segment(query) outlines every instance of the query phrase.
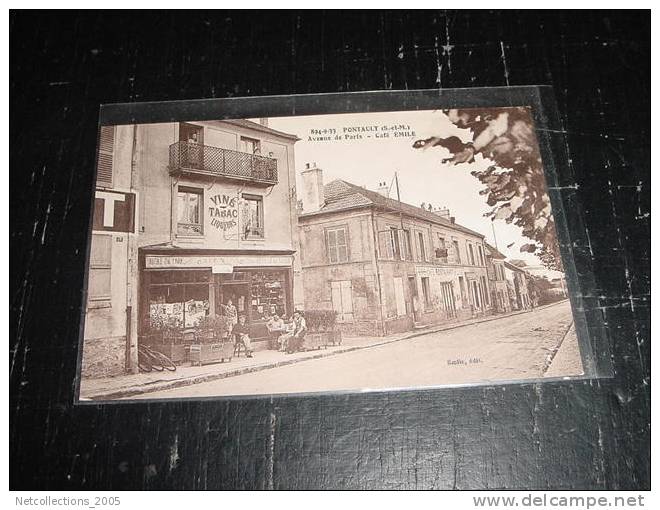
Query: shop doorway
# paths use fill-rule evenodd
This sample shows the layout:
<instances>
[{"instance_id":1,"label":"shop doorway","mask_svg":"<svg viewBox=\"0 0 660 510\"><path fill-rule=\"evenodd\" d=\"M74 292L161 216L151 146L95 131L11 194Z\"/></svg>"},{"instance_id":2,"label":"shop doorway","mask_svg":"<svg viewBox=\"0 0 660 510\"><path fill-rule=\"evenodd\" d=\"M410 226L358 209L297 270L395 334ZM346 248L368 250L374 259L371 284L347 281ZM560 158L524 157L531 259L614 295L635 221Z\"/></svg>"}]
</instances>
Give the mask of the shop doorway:
<instances>
[{"instance_id":1,"label":"shop doorway","mask_svg":"<svg viewBox=\"0 0 660 510\"><path fill-rule=\"evenodd\" d=\"M412 307L411 305L412 311L413 321L417 323L417 319L419 304L419 300L416 279L414 276L409 276L408 279L409 288L411 299Z\"/></svg>"},{"instance_id":2,"label":"shop doorway","mask_svg":"<svg viewBox=\"0 0 660 510\"><path fill-rule=\"evenodd\" d=\"M440 285L443 301L443 306L448 318L455 318L457 315L456 310L456 306L452 282L444 282Z\"/></svg>"},{"instance_id":3,"label":"shop doorway","mask_svg":"<svg viewBox=\"0 0 660 510\"><path fill-rule=\"evenodd\" d=\"M216 315L229 315L228 307L230 303L235 307L237 317L244 314L249 324L251 321L250 307L248 307L250 290L248 282L222 282L216 286Z\"/></svg>"}]
</instances>

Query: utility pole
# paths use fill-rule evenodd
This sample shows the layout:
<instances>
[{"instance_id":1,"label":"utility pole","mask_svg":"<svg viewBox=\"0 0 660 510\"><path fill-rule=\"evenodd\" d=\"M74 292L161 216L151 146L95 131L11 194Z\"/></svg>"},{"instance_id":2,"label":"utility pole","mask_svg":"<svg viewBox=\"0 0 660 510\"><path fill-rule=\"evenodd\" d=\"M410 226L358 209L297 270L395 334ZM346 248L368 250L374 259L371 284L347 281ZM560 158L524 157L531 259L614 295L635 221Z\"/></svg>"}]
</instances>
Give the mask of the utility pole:
<instances>
[{"instance_id":1,"label":"utility pole","mask_svg":"<svg viewBox=\"0 0 660 510\"><path fill-rule=\"evenodd\" d=\"M400 191L398 177L398 173L399 172L395 171L394 176L394 178L396 186L397 196L397 200L399 204L399 211L401 228L402 232L404 229L403 225L402 208L400 196Z\"/></svg>"},{"instance_id":2,"label":"utility pole","mask_svg":"<svg viewBox=\"0 0 660 510\"><path fill-rule=\"evenodd\" d=\"M491 224L493 235L495 247L499 252L499 250L496 235L493 221L491 221Z\"/></svg>"}]
</instances>

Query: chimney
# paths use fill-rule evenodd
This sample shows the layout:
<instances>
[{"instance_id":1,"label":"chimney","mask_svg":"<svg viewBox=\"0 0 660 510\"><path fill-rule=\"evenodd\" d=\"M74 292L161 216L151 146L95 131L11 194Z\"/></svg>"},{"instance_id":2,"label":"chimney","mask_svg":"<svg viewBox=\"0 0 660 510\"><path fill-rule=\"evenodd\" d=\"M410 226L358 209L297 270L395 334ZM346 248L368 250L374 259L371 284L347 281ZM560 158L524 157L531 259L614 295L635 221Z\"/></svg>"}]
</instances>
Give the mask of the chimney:
<instances>
[{"instance_id":1,"label":"chimney","mask_svg":"<svg viewBox=\"0 0 660 510\"><path fill-rule=\"evenodd\" d=\"M303 186L303 195L302 199L304 212L313 212L318 210L325 204L323 178L323 172L321 168L316 167L316 163L306 163L305 168L301 173Z\"/></svg>"},{"instance_id":2,"label":"chimney","mask_svg":"<svg viewBox=\"0 0 660 510\"><path fill-rule=\"evenodd\" d=\"M268 127L268 118L259 118L259 124L265 127Z\"/></svg>"},{"instance_id":3,"label":"chimney","mask_svg":"<svg viewBox=\"0 0 660 510\"><path fill-rule=\"evenodd\" d=\"M383 181L378 183L378 187L377 192L382 195L386 197L389 197L389 187L388 187L386 182Z\"/></svg>"},{"instance_id":4,"label":"chimney","mask_svg":"<svg viewBox=\"0 0 660 510\"><path fill-rule=\"evenodd\" d=\"M439 216L440 216L446 219L450 220L451 217L449 208L444 207L440 207L442 208L434 208L433 212Z\"/></svg>"}]
</instances>

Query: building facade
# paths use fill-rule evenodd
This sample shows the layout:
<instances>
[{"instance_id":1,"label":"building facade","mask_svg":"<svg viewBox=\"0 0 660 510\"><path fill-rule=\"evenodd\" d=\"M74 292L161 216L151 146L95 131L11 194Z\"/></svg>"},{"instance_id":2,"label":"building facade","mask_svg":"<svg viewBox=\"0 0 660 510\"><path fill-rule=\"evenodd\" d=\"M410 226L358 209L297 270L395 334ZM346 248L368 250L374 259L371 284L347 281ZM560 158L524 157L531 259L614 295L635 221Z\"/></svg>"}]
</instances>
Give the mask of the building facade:
<instances>
[{"instance_id":1,"label":"building facade","mask_svg":"<svg viewBox=\"0 0 660 510\"><path fill-rule=\"evenodd\" d=\"M492 307L494 313L507 313L511 311L511 302L509 298L509 294L506 275L505 262L506 257L494 247L485 242L487 253L487 266L490 285Z\"/></svg>"},{"instance_id":2,"label":"building facade","mask_svg":"<svg viewBox=\"0 0 660 510\"><path fill-rule=\"evenodd\" d=\"M520 311L527 310L532 308L532 300L530 295L528 282L529 276L527 272L522 268L505 261L504 264L506 277L508 282L509 296L512 310Z\"/></svg>"},{"instance_id":3,"label":"building facade","mask_svg":"<svg viewBox=\"0 0 660 510\"><path fill-rule=\"evenodd\" d=\"M246 314L256 346L266 335L265 320L272 313L291 315L294 308L303 306L303 288L293 282L300 281L300 263L296 254L298 250L294 145L298 137L268 128L265 119L263 124L241 120L106 127L100 143L96 202L89 271L89 288L84 338L83 374L88 376L111 375L136 370L137 345L155 321L165 321L181 329L194 328L202 318L223 313L223 306L231 300L239 313ZM114 217L129 215L124 205L133 204L129 233L97 230L97 222L109 218L108 205L114 206ZM108 349L116 354L108 358Z\"/></svg>"},{"instance_id":4,"label":"building facade","mask_svg":"<svg viewBox=\"0 0 660 510\"><path fill-rule=\"evenodd\" d=\"M82 372L82 376L97 376L112 375L134 370L132 361L137 328L137 318L135 312L138 306L137 289L138 268L137 253L137 231L135 221L139 195L133 159L133 126L104 126L100 128L97 161L97 171L91 241L89 249Z\"/></svg>"},{"instance_id":5,"label":"building facade","mask_svg":"<svg viewBox=\"0 0 660 510\"><path fill-rule=\"evenodd\" d=\"M332 309L337 312L342 329L351 334L388 334L448 321L455 321L490 313L492 305L486 265L486 250L483 236L458 224L451 217L406 204L339 179L323 185L322 169L311 167L302 172L303 186L303 209L298 218L305 299L308 308Z\"/></svg>"}]
</instances>

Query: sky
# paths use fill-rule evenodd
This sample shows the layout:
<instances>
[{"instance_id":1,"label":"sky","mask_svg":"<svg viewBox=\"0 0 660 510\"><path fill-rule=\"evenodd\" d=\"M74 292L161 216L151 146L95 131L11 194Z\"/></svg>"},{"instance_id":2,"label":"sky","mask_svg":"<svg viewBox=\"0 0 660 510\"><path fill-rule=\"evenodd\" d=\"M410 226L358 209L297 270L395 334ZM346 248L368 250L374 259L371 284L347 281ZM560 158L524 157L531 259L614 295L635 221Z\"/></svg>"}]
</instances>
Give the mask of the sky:
<instances>
[{"instance_id":1,"label":"sky","mask_svg":"<svg viewBox=\"0 0 660 510\"><path fill-rule=\"evenodd\" d=\"M456 127L439 111L408 111L398 112L323 115L270 118L268 127L297 135L301 140L295 144L297 187L301 189L301 173L307 163L315 162L323 171L324 183L338 178L376 191L379 183L385 181L390 186L397 171L401 200L412 205L431 204L436 207L447 207L458 223L485 235L487 242L497 247L507 258L524 260L528 265L539 265L541 261L533 254L520 252L519 247L530 241L522 236L520 228L501 220L492 221L482 215L492 208L486 204L487 195L479 195L479 191L485 187L469 172L486 168L491 164L478 155L474 163L451 166L440 162L450 155L445 148L433 147L425 151L411 148L414 141L432 136L445 137L455 135L464 140L469 140L469 133ZM402 127L396 131L388 130L390 138L375 138L374 132L361 132L362 139L322 141L310 140L310 137L331 136L327 134L314 134L312 130L335 129L335 134L345 135L344 129L375 126L381 134L383 126ZM396 189L392 185L390 197L396 199ZM393 138L394 132L402 133L401 137ZM497 241L493 238L493 226Z\"/></svg>"}]
</instances>

